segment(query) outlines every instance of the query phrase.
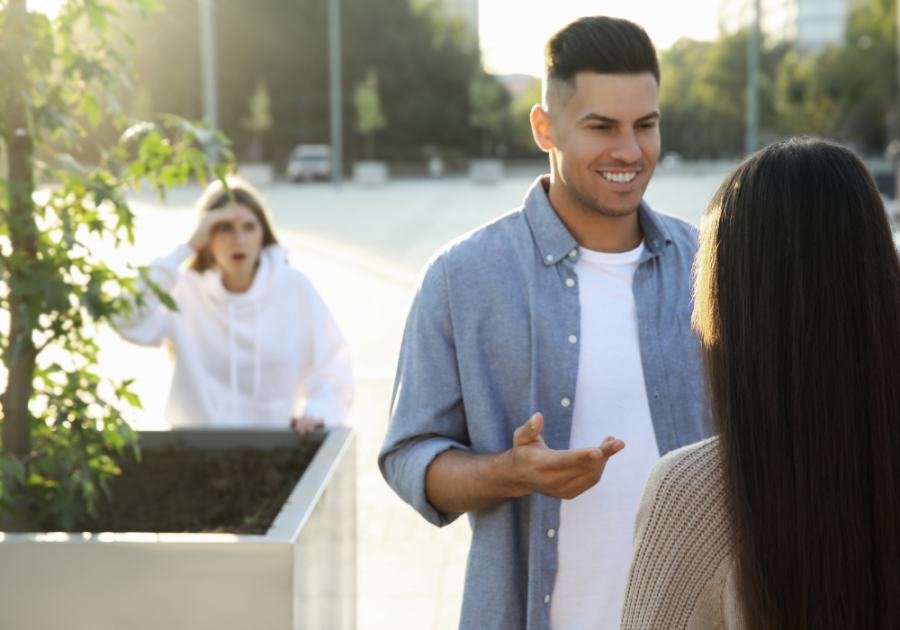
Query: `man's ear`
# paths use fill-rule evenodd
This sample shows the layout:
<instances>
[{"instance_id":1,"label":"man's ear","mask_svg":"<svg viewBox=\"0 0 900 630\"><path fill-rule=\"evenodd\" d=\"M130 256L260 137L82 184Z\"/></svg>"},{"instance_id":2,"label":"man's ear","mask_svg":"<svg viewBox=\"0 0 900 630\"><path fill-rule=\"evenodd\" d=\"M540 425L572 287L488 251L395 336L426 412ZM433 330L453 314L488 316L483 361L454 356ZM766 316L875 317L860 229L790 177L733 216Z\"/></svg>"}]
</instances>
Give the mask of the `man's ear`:
<instances>
[{"instance_id":1,"label":"man's ear","mask_svg":"<svg viewBox=\"0 0 900 630\"><path fill-rule=\"evenodd\" d=\"M541 150L547 152L556 147L550 135L550 124L551 120L550 115L541 105L536 105L531 109L530 118L533 135L536 143Z\"/></svg>"}]
</instances>

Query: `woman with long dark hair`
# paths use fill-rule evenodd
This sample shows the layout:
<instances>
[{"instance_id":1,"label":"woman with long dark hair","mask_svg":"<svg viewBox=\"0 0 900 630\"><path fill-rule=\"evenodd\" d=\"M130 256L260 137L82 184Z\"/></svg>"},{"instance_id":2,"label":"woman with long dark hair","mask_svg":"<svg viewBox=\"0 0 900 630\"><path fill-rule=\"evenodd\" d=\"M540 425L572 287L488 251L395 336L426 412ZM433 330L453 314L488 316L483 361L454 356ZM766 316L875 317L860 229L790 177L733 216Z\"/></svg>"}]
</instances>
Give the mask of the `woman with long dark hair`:
<instances>
[{"instance_id":1,"label":"woman with long dark hair","mask_svg":"<svg viewBox=\"0 0 900 630\"><path fill-rule=\"evenodd\" d=\"M791 630L884 630L900 628L900 267L887 216L875 183L858 157L840 145L818 140L796 139L775 144L750 157L730 174L714 198L702 224L700 249L695 265L694 327L698 330L710 412L717 437L669 454L650 472L635 527L634 553L621 628Z\"/></svg>"}]
</instances>

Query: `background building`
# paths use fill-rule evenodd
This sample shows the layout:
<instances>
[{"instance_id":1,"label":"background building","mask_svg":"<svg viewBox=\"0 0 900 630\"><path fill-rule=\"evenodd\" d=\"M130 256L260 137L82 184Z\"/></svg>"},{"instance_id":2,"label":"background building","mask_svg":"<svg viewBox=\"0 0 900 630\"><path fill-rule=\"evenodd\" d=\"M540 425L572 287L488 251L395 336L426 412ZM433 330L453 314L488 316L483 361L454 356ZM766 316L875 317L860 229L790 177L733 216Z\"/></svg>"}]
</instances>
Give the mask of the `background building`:
<instances>
[{"instance_id":1,"label":"background building","mask_svg":"<svg viewBox=\"0 0 900 630\"><path fill-rule=\"evenodd\" d=\"M767 43L777 43L783 41L794 41L799 49L805 52L815 52L830 43L839 44L843 43L849 8L853 0L762 0L762 31ZM748 26L753 18L753 0L721 0L718 18L720 35L727 35Z\"/></svg>"}]
</instances>

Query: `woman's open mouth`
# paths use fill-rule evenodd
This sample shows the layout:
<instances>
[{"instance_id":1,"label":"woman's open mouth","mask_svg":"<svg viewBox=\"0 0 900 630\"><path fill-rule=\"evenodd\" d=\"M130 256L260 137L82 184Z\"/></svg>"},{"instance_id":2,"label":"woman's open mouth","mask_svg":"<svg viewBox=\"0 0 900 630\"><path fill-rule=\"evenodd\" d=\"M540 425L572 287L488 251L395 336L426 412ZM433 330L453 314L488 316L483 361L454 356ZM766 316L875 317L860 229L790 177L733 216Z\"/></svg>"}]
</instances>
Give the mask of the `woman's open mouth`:
<instances>
[{"instance_id":1,"label":"woman's open mouth","mask_svg":"<svg viewBox=\"0 0 900 630\"><path fill-rule=\"evenodd\" d=\"M246 254L240 253L235 253L237 254L232 254L232 260L235 262L239 263L243 263L246 259L247 258Z\"/></svg>"}]
</instances>

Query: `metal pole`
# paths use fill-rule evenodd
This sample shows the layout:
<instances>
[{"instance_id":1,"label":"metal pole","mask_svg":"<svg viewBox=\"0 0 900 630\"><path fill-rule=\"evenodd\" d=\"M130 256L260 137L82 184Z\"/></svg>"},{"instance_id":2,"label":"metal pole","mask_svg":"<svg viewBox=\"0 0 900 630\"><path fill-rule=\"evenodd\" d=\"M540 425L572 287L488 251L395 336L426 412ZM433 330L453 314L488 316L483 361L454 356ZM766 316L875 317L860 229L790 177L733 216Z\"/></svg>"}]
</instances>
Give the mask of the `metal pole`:
<instances>
[{"instance_id":1,"label":"metal pole","mask_svg":"<svg viewBox=\"0 0 900 630\"><path fill-rule=\"evenodd\" d=\"M214 129L218 129L218 108L216 72L214 7L213 0L199 0L200 39L203 94L203 115L211 124Z\"/></svg>"},{"instance_id":2,"label":"metal pole","mask_svg":"<svg viewBox=\"0 0 900 630\"><path fill-rule=\"evenodd\" d=\"M754 15L750 30L749 45L748 74L748 92L747 123L745 146L746 153L750 154L757 150L759 141L759 68L761 24L761 0L752 0Z\"/></svg>"},{"instance_id":3,"label":"metal pole","mask_svg":"<svg viewBox=\"0 0 900 630\"><path fill-rule=\"evenodd\" d=\"M343 176L342 127L342 93L341 70L340 17L340 0L329 0L329 41L330 63L330 91L331 125L332 165L332 174L334 185L340 186Z\"/></svg>"}]
</instances>

